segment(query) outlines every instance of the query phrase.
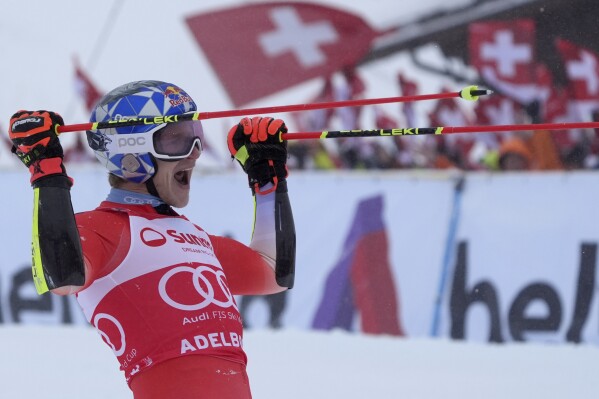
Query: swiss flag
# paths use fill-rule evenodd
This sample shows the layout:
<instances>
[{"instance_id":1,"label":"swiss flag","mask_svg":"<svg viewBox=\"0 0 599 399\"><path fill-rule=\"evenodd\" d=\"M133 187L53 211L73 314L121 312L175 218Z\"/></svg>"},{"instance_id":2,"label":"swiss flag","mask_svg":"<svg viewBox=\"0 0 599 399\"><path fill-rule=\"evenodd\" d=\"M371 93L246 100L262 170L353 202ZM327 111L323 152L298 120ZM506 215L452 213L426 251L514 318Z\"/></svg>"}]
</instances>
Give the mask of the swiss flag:
<instances>
[{"instance_id":1,"label":"swiss flag","mask_svg":"<svg viewBox=\"0 0 599 399\"><path fill-rule=\"evenodd\" d=\"M481 76L485 81L503 94L523 104L527 104L535 100L544 100L548 95L548 88L544 86L545 82L539 82L537 74L538 68L535 58L535 25L533 20L521 19L521 20L472 23L469 27L469 40L470 62L479 72Z\"/></svg>"},{"instance_id":2,"label":"swiss flag","mask_svg":"<svg viewBox=\"0 0 599 399\"><path fill-rule=\"evenodd\" d=\"M569 88L579 109L581 116L587 120L591 120L593 112L599 111L599 56L593 52L562 39L556 39L556 46L563 60L566 74L570 82Z\"/></svg>"},{"instance_id":3,"label":"swiss flag","mask_svg":"<svg viewBox=\"0 0 599 399\"><path fill-rule=\"evenodd\" d=\"M103 95L89 77L83 70L80 65L77 59L74 59L75 65L75 88L77 92L84 101L88 112L91 112L96 103Z\"/></svg>"},{"instance_id":4,"label":"swiss flag","mask_svg":"<svg viewBox=\"0 0 599 399\"><path fill-rule=\"evenodd\" d=\"M475 117L475 123L478 125L508 125L521 123L522 119L522 107L509 98L496 93L495 95L482 97L477 101L474 109ZM499 147L499 142L512 135L508 133L496 134L498 133L481 133L476 135L477 144L477 148L484 148L485 152L491 149L495 149ZM485 158L482 154L479 159ZM469 155L476 155L472 153Z\"/></svg>"},{"instance_id":5,"label":"swiss flag","mask_svg":"<svg viewBox=\"0 0 599 399\"><path fill-rule=\"evenodd\" d=\"M576 106L575 102L571 93L571 88L560 88L562 87L552 90L551 95L546 103L544 116L547 123L567 123L580 121L581 118Z\"/></svg>"},{"instance_id":6,"label":"swiss flag","mask_svg":"<svg viewBox=\"0 0 599 399\"><path fill-rule=\"evenodd\" d=\"M476 123L482 125L493 125L516 124L522 121L518 117L521 108L512 100L506 97L496 94L495 95L482 98L478 100L475 109Z\"/></svg>"},{"instance_id":7,"label":"swiss flag","mask_svg":"<svg viewBox=\"0 0 599 399\"><path fill-rule=\"evenodd\" d=\"M591 121L595 112L599 109L599 64L597 55L586 49L566 40L557 38L555 42L556 47L563 61L563 65L569 84L565 87L553 87L551 96L546 105L546 121L553 123L565 123L583 120ZM555 131L554 136L560 148L572 148L580 140L583 133L579 130Z\"/></svg>"},{"instance_id":8,"label":"swiss flag","mask_svg":"<svg viewBox=\"0 0 599 399\"><path fill-rule=\"evenodd\" d=\"M282 90L312 78L329 75L345 67L353 65L369 50L371 42L379 34L358 16L332 8L310 3L270 2L243 5L238 7L187 17L186 21L193 35L217 74L235 106L239 106Z\"/></svg>"},{"instance_id":9,"label":"swiss flag","mask_svg":"<svg viewBox=\"0 0 599 399\"><path fill-rule=\"evenodd\" d=\"M572 99L569 88L553 88L551 95L545 105L544 114L544 121L548 123L567 123L581 121L576 104ZM558 130L552 132L556 145L560 148L565 149L571 148L575 143L579 132L569 129L567 130Z\"/></svg>"}]
</instances>

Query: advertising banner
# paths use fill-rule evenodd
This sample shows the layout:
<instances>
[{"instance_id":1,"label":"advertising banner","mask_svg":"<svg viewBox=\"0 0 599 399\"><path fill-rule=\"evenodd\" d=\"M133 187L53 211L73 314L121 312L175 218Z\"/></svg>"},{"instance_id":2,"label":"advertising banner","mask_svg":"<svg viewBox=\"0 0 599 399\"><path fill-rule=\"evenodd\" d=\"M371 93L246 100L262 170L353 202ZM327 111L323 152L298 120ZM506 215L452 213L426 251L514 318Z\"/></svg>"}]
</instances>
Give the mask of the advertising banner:
<instances>
[{"instance_id":1,"label":"advertising banner","mask_svg":"<svg viewBox=\"0 0 599 399\"><path fill-rule=\"evenodd\" d=\"M415 337L434 336L483 342L505 342L518 341L599 343L599 303L597 269L597 244L599 240L599 212L595 211L599 190L599 175L591 172L534 174L468 174L460 185L455 175L415 172L322 173L296 172L290 176L289 189L297 233L296 287L276 301L256 300L242 307L247 328L268 327L271 305L279 306L277 327L322 330L343 329L360 333ZM30 243L33 194L25 171L2 171L2 181L12 194L0 197L1 248L0 269L0 323L86 324L74 297L37 296L31 278ZM199 171L193 178L190 205L179 211L211 234L230 236L246 244L250 240L253 218L253 203L245 176L240 173L203 175ZM75 212L95 208L109 193L106 172L95 169L70 170L76 184L71 191Z\"/></svg>"}]
</instances>

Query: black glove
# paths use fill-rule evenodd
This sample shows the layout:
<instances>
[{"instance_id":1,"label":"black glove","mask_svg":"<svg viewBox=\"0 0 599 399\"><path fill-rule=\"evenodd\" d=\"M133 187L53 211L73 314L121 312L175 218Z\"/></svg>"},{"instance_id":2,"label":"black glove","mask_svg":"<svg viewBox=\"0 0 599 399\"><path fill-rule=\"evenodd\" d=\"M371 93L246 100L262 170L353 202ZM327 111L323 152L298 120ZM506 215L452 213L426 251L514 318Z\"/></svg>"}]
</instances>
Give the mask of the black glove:
<instances>
[{"instance_id":1,"label":"black glove","mask_svg":"<svg viewBox=\"0 0 599 399\"><path fill-rule=\"evenodd\" d=\"M283 120L269 117L254 117L250 119L246 117L241 120L239 124L232 127L228 134L228 147L231 154L240 164L248 176L249 185L256 194L266 194L275 190L279 192L286 192L286 185L285 180L288 174L286 166L287 156L287 142L281 139L281 134L288 132ZM267 183L272 183L273 187L265 191L259 191Z\"/></svg>"},{"instance_id":2,"label":"black glove","mask_svg":"<svg viewBox=\"0 0 599 399\"><path fill-rule=\"evenodd\" d=\"M58 138L57 127L64 124L62 117L57 113L45 111L19 111L11 117L9 128L9 137L13 144L12 151L30 170L32 184L41 178L52 175L67 175L62 162L63 150Z\"/></svg>"}]
</instances>

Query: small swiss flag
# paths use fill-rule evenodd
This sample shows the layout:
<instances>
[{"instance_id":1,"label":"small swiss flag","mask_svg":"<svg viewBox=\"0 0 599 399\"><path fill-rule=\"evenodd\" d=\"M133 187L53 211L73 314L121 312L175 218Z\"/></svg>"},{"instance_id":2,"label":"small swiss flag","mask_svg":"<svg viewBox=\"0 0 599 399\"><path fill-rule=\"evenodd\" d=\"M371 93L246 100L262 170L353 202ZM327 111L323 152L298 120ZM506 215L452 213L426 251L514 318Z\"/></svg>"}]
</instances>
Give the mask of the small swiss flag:
<instances>
[{"instance_id":1,"label":"small swiss flag","mask_svg":"<svg viewBox=\"0 0 599 399\"><path fill-rule=\"evenodd\" d=\"M512 100L499 94L482 98L477 103L475 109L476 123L480 125L492 125L515 124L519 122L520 118L520 107Z\"/></svg>"},{"instance_id":2,"label":"small swiss flag","mask_svg":"<svg viewBox=\"0 0 599 399\"><path fill-rule=\"evenodd\" d=\"M239 106L282 90L312 78L329 75L345 67L353 65L369 51L372 40L379 34L358 16L332 8L310 3L273 2L242 5L238 7L187 17L186 21L194 37L214 69L235 106Z\"/></svg>"},{"instance_id":3,"label":"small swiss flag","mask_svg":"<svg viewBox=\"0 0 599 399\"><path fill-rule=\"evenodd\" d=\"M556 46L564 62L564 68L569 81L568 90L573 96L572 103L575 108L580 118L586 121L594 120L594 116L599 109L599 56L593 52L562 39L556 39Z\"/></svg>"},{"instance_id":4,"label":"small swiss flag","mask_svg":"<svg viewBox=\"0 0 599 399\"><path fill-rule=\"evenodd\" d=\"M527 83L533 81L533 71L532 67L534 60L534 44L535 26L532 20L517 20L515 21L499 21L475 23L471 24L469 30L469 39L471 64L481 71L489 71L499 79L513 83Z\"/></svg>"},{"instance_id":5,"label":"small swiss flag","mask_svg":"<svg viewBox=\"0 0 599 399\"><path fill-rule=\"evenodd\" d=\"M567 76L571 83L575 98L583 100L588 99L599 100L599 56L564 39L556 39L556 45L564 62Z\"/></svg>"},{"instance_id":6,"label":"small swiss flag","mask_svg":"<svg viewBox=\"0 0 599 399\"><path fill-rule=\"evenodd\" d=\"M536 100L545 100L548 95L548 87L544 86L545 82L539 82L538 69L535 54L535 24L533 20L522 19L510 21L496 21L472 23L469 28L469 40L470 62L479 72L485 81L503 94L523 104L527 104Z\"/></svg>"}]
</instances>

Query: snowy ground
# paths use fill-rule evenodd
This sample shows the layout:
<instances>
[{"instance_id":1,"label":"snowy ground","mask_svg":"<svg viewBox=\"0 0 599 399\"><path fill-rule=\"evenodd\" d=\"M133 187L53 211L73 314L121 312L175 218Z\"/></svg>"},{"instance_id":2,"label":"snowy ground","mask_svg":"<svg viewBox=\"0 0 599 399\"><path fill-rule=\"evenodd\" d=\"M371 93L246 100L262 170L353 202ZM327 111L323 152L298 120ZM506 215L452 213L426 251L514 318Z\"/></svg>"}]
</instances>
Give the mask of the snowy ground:
<instances>
[{"instance_id":1,"label":"snowy ground","mask_svg":"<svg viewBox=\"0 0 599 399\"><path fill-rule=\"evenodd\" d=\"M359 399L374 398L503 399L564 398L589 399L599 397L599 350L596 346L540 345L527 344L491 345L382 337L367 337L339 332L328 333L285 331L251 330L245 333L245 346L250 360L249 371L255 399L283 398L288 399ZM77 327L12 327L0 327L0 398L89 399L115 399L132 397L118 369L116 361L92 329Z\"/></svg>"}]
</instances>

